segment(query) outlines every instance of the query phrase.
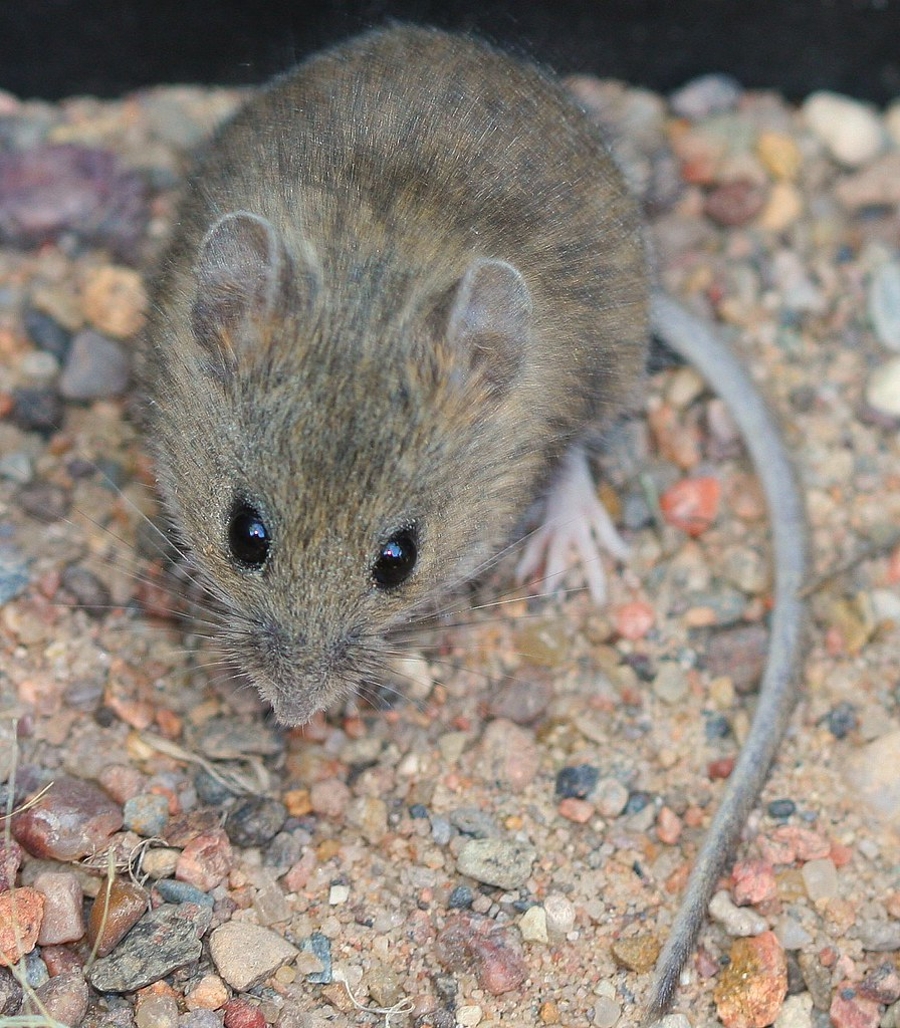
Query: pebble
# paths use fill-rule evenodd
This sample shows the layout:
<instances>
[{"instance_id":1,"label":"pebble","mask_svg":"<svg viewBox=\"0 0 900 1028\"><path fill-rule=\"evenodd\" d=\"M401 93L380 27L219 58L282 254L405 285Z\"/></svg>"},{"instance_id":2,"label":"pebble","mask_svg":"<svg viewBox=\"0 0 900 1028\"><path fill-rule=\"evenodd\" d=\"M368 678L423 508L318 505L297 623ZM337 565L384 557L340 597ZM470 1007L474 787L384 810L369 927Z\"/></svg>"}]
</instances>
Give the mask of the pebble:
<instances>
[{"instance_id":1,"label":"pebble","mask_svg":"<svg viewBox=\"0 0 900 1028\"><path fill-rule=\"evenodd\" d=\"M711 73L694 78L669 95L669 103L672 111L680 117L699 121L716 114L721 114L734 110L743 92L741 85L735 78L723 73Z\"/></svg>"},{"instance_id":2,"label":"pebble","mask_svg":"<svg viewBox=\"0 0 900 1028\"><path fill-rule=\"evenodd\" d=\"M12 831L15 838L32 856L65 861L74 861L104 849L109 843L110 836L122 827L122 810L98 786L86 780L62 776L55 779L51 787L36 803L13 818Z\"/></svg>"},{"instance_id":3,"label":"pebble","mask_svg":"<svg viewBox=\"0 0 900 1028\"><path fill-rule=\"evenodd\" d=\"M802 152L793 137L784 133L770 130L763 130L758 136L756 144L756 152L768 172L776 178L791 181L796 179L802 166Z\"/></svg>"},{"instance_id":4,"label":"pebble","mask_svg":"<svg viewBox=\"0 0 900 1028\"><path fill-rule=\"evenodd\" d=\"M683 822L668 806L663 806L658 812L656 820L656 830L659 841L666 845L676 845L680 837L683 829Z\"/></svg>"},{"instance_id":5,"label":"pebble","mask_svg":"<svg viewBox=\"0 0 900 1028\"><path fill-rule=\"evenodd\" d=\"M178 1024L179 1013L178 1004L174 996L168 993L152 994L144 994L138 997L135 1014L135 1028L175 1028Z\"/></svg>"},{"instance_id":6,"label":"pebble","mask_svg":"<svg viewBox=\"0 0 900 1028\"><path fill-rule=\"evenodd\" d=\"M234 717L216 717L204 722L196 731L196 744L203 754L211 760L245 760L247 755L266 756L274 756L282 752L283 745L278 734L264 723L236 721Z\"/></svg>"},{"instance_id":7,"label":"pebble","mask_svg":"<svg viewBox=\"0 0 900 1028\"><path fill-rule=\"evenodd\" d=\"M63 572L61 579L61 586L72 598L77 606L93 617L104 617L110 610L112 604L110 590L92 571L78 565L69 565Z\"/></svg>"},{"instance_id":8,"label":"pebble","mask_svg":"<svg viewBox=\"0 0 900 1028\"><path fill-rule=\"evenodd\" d=\"M6 454L0 457L0 478L22 486L32 481L34 476L34 465L29 455L21 451Z\"/></svg>"},{"instance_id":9,"label":"pebble","mask_svg":"<svg viewBox=\"0 0 900 1028\"><path fill-rule=\"evenodd\" d=\"M388 832L388 806L381 798L366 796L353 799L347 808L347 819L349 823L358 829L362 838L373 845L378 845Z\"/></svg>"},{"instance_id":10,"label":"pebble","mask_svg":"<svg viewBox=\"0 0 900 1028\"><path fill-rule=\"evenodd\" d=\"M211 911L192 904L163 904L143 916L110 954L98 960L86 970L85 974L91 985L103 992L127 993L148 986L188 963L199 959L202 952L201 937L210 925Z\"/></svg>"},{"instance_id":11,"label":"pebble","mask_svg":"<svg viewBox=\"0 0 900 1028\"><path fill-rule=\"evenodd\" d=\"M621 1006L612 997L601 997L595 1004L593 1010L594 1021L593 1022L594 1028L614 1028L621 1015ZM689 1028L689 1025L684 1027Z\"/></svg>"},{"instance_id":12,"label":"pebble","mask_svg":"<svg viewBox=\"0 0 900 1028\"><path fill-rule=\"evenodd\" d=\"M709 905L709 913L712 918L723 926L732 937L743 937L758 936L768 928L768 921L751 909L736 906L727 892L722 890L714 894Z\"/></svg>"},{"instance_id":13,"label":"pebble","mask_svg":"<svg viewBox=\"0 0 900 1028\"><path fill-rule=\"evenodd\" d=\"M593 798L598 812L604 818L615 818L621 815L629 802L629 792L625 785L617 779L611 778L604 778L599 781Z\"/></svg>"},{"instance_id":14,"label":"pebble","mask_svg":"<svg viewBox=\"0 0 900 1028\"><path fill-rule=\"evenodd\" d=\"M565 896L559 893L550 893L544 898L543 907L545 914L547 931L561 935L565 935L575 927L576 911L574 904Z\"/></svg>"},{"instance_id":15,"label":"pebble","mask_svg":"<svg viewBox=\"0 0 900 1028\"><path fill-rule=\"evenodd\" d=\"M845 176L836 184L835 191L836 198L846 208L855 212L866 208L893 206L900 203L900 153L892 152L877 159L857 173Z\"/></svg>"},{"instance_id":16,"label":"pebble","mask_svg":"<svg viewBox=\"0 0 900 1028\"><path fill-rule=\"evenodd\" d=\"M18 551L12 547L5 545L0 545L0 607L9 602L21 594L29 584L30 578L28 568L28 563ZM6 764L6 760L0 756L0 769ZM6 774L3 774L2 781L6 781Z\"/></svg>"},{"instance_id":17,"label":"pebble","mask_svg":"<svg viewBox=\"0 0 900 1028\"><path fill-rule=\"evenodd\" d=\"M801 106L801 113L810 129L826 147L835 160L850 168L857 168L873 160L884 147L884 131L877 113L868 105L848 97L828 91L823 90L812 93Z\"/></svg>"},{"instance_id":18,"label":"pebble","mask_svg":"<svg viewBox=\"0 0 900 1028\"><path fill-rule=\"evenodd\" d=\"M223 1020L218 1014L211 1010L201 1009L190 1011L179 1018L179 1028L221 1028Z\"/></svg>"},{"instance_id":19,"label":"pebble","mask_svg":"<svg viewBox=\"0 0 900 1028\"><path fill-rule=\"evenodd\" d=\"M682 703L688 694L688 684L687 677L683 669L675 661L662 661L653 680L653 689L654 695L668 705L674 705Z\"/></svg>"},{"instance_id":20,"label":"pebble","mask_svg":"<svg viewBox=\"0 0 900 1028\"><path fill-rule=\"evenodd\" d=\"M867 404L875 410L894 418L900 418L900 355L889 359L870 372L865 387L865 397Z\"/></svg>"},{"instance_id":21,"label":"pebble","mask_svg":"<svg viewBox=\"0 0 900 1028\"><path fill-rule=\"evenodd\" d=\"M865 950L876 952L895 952L900 951L900 921L869 920L858 923L854 933Z\"/></svg>"},{"instance_id":22,"label":"pebble","mask_svg":"<svg viewBox=\"0 0 900 1028\"><path fill-rule=\"evenodd\" d=\"M546 910L540 905L533 905L521 917L518 922L520 932L524 941L545 944L549 941Z\"/></svg>"},{"instance_id":23,"label":"pebble","mask_svg":"<svg viewBox=\"0 0 900 1028\"><path fill-rule=\"evenodd\" d=\"M729 676L737 693L746 693L752 690L761 678L765 665L768 643L768 632L762 625L743 625L715 632L711 637L707 646L706 663L710 675L714 677Z\"/></svg>"},{"instance_id":24,"label":"pebble","mask_svg":"<svg viewBox=\"0 0 900 1028\"><path fill-rule=\"evenodd\" d=\"M167 797L158 794L148 793L141 793L125 801L123 808L124 827L146 838L158 837L162 835L169 818L169 806Z\"/></svg>"},{"instance_id":25,"label":"pebble","mask_svg":"<svg viewBox=\"0 0 900 1028\"><path fill-rule=\"evenodd\" d=\"M313 783L310 789L310 801L314 812L321 816L336 819L343 817L347 806L351 798L351 791L344 781L338 778L329 778Z\"/></svg>"},{"instance_id":26,"label":"pebble","mask_svg":"<svg viewBox=\"0 0 900 1028\"><path fill-rule=\"evenodd\" d=\"M519 888L526 882L531 873L532 866L537 857L536 849L528 844L497 838L485 839L472 839L465 843L457 856L457 868L459 872L480 882L507 890Z\"/></svg>"},{"instance_id":27,"label":"pebble","mask_svg":"<svg viewBox=\"0 0 900 1028\"><path fill-rule=\"evenodd\" d=\"M478 749L482 759L480 770L483 776L489 780L499 782L513 794L519 794L534 780L540 765L540 753L533 732L505 719L496 719L488 724L483 733Z\"/></svg>"},{"instance_id":28,"label":"pebble","mask_svg":"<svg viewBox=\"0 0 900 1028\"><path fill-rule=\"evenodd\" d=\"M659 499L661 511L666 522L693 537L701 536L714 522L718 514L721 492L721 485L718 479L710 477L699 477L688 479L682 479L664 492Z\"/></svg>"},{"instance_id":29,"label":"pebble","mask_svg":"<svg viewBox=\"0 0 900 1028\"><path fill-rule=\"evenodd\" d=\"M520 725L529 725L539 719L545 712L552 698L552 685L546 678L530 676L526 679L512 678L503 683L497 693L490 698L490 715L495 718L504 718Z\"/></svg>"},{"instance_id":30,"label":"pebble","mask_svg":"<svg viewBox=\"0 0 900 1028\"><path fill-rule=\"evenodd\" d=\"M496 838L501 834L500 829L495 819L486 812L476 807L465 806L454 808L450 813L449 818L451 825L464 835L474 838Z\"/></svg>"},{"instance_id":31,"label":"pebble","mask_svg":"<svg viewBox=\"0 0 900 1028\"><path fill-rule=\"evenodd\" d=\"M823 900L827 901L836 897L839 891L839 882L836 868L830 857L806 861L801 870L802 877L807 894L814 903Z\"/></svg>"},{"instance_id":32,"label":"pebble","mask_svg":"<svg viewBox=\"0 0 900 1028\"><path fill-rule=\"evenodd\" d=\"M880 1019L880 1008L878 1003L870 999L864 998L858 994L854 983L844 982L835 990L829 1010L832 1028L878 1028Z\"/></svg>"},{"instance_id":33,"label":"pebble","mask_svg":"<svg viewBox=\"0 0 900 1028\"><path fill-rule=\"evenodd\" d=\"M897 1002L900 997L900 971L891 963L886 962L867 974L859 984L857 990L861 997L873 1000L881 1005L889 1005Z\"/></svg>"},{"instance_id":34,"label":"pebble","mask_svg":"<svg viewBox=\"0 0 900 1028\"><path fill-rule=\"evenodd\" d=\"M732 872L732 897L737 905L741 906L764 903L777 897L777 883L772 864L762 860L743 860L735 863Z\"/></svg>"},{"instance_id":35,"label":"pebble","mask_svg":"<svg viewBox=\"0 0 900 1028\"><path fill-rule=\"evenodd\" d=\"M457 885L451 891L448 897L447 903L448 909L466 909L472 906L474 899L474 892L468 885Z\"/></svg>"},{"instance_id":36,"label":"pebble","mask_svg":"<svg viewBox=\"0 0 900 1028\"><path fill-rule=\"evenodd\" d=\"M320 932L314 932L302 943L302 952L311 955L321 967L321 970L307 973L306 978L311 984L329 984L333 979L333 968L331 946L330 939Z\"/></svg>"},{"instance_id":37,"label":"pebble","mask_svg":"<svg viewBox=\"0 0 900 1028\"><path fill-rule=\"evenodd\" d=\"M896 768L900 766L900 730L894 730L850 752L845 759L842 768L843 777L858 801L888 824L900 825L900 777L896 773Z\"/></svg>"},{"instance_id":38,"label":"pebble","mask_svg":"<svg viewBox=\"0 0 900 1028\"><path fill-rule=\"evenodd\" d=\"M266 1028L266 1020L258 1006L238 997L230 999L225 1005L224 1011L224 1028Z\"/></svg>"},{"instance_id":39,"label":"pebble","mask_svg":"<svg viewBox=\"0 0 900 1028\"><path fill-rule=\"evenodd\" d=\"M232 844L239 847L263 846L271 841L282 827L288 815L287 808L278 800L262 796L254 796L241 801L230 812L225 822L224 828Z\"/></svg>"},{"instance_id":40,"label":"pebble","mask_svg":"<svg viewBox=\"0 0 900 1028\"><path fill-rule=\"evenodd\" d=\"M139 273L128 268L104 266L88 271L83 284L82 307L85 319L102 333L120 339L134 335L142 327L147 300L142 277Z\"/></svg>"},{"instance_id":41,"label":"pebble","mask_svg":"<svg viewBox=\"0 0 900 1028\"><path fill-rule=\"evenodd\" d=\"M69 872L46 872L36 874L32 884L35 890L44 896L43 917L37 943L42 946L55 945L76 941L82 938L85 932L83 913L83 891L77 876Z\"/></svg>"},{"instance_id":42,"label":"pebble","mask_svg":"<svg viewBox=\"0 0 900 1028\"><path fill-rule=\"evenodd\" d=\"M652 607L644 601L636 600L618 606L613 612L614 622L616 632L621 638L634 641L644 638L653 627L655 620L655 614Z\"/></svg>"},{"instance_id":43,"label":"pebble","mask_svg":"<svg viewBox=\"0 0 900 1028\"><path fill-rule=\"evenodd\" d=\"M208 892L225 881L234 863L234 855L226 832L221 827L200 833L184 847L176 865L175 876L178 880L189 883L204 892Z\"/></svg>"},{"instance_id":44,"label":"pebble","mask_svg":"<svg viewBox=\"0 0 900 1028\"><path fill-rule=\"evenodd\" d=\"M900 262L895 260L883 263L873 273L868 293L868 313L874 331L880 343L887 348L894 351L900 350Z\"/></svg>"},{"instance_id":45,"label":"pebble","mask_svg":"<svg viewBox=\"0 0 900 1028\"><path fill-rule=\"evenodd\" d=\"M189 1011L198 1009L215 1010L224 1007L229 998L229 992L223 980L216 975L207 974L185 995L185 1005Z\"/></svg>"},{"instance_id":46,"label":"pebble","mask_svg":"<svg viewBox=\"0 0 900 1028\"><path fill-rule=\"evenodd\" d=\"M144 850L141 860L141 871L153 879L164 879L173 876L181 853L178 849L166 847L155 847Z\"/></svg>"},{"instance_id":47,"label":"pebble","mask_svg":"<svg viewBox=\"0 0 900 1028\"><path fill-rule=\"evenodd\" d=\"M738 180L718 186L707 195L704 205L704 212L711 220L720 225L728 227L738 227L748 224L763 210L767 199L767 190L753 182L746 180Z\"/></svg>"},{"instance_id":48,"label":"pebble","mask_svg":"<svg viewBox=\"0 0 900 1028\"><path fill-rule=\"evenodd\" d=\"M85 329L76 334L58 382L59 394L69 400L83 401L109 398L123 394L128 384L131 370L128 354L119 343L91 329Z\"/></svg>"},{"instance_id":49,"label":"pebble","mask_svg":"<svg viewBox=\"0 0 900 1028\"><path fill-rule=\"evenodd\" d=\"M65 361L71 342L71 333L55 319L42 311L32 307L26 310L23 316L23 326L30 339L41 351L51 354L61 363Z\"/></svg>"},{"instance_id":50,"label":"pebble","mask_svg":"<svg viewBox=\"0 0 900 1028\"><path fill-rule=\"evenodd\" d=\"M786 997L781 1009L774 1023L774 1028L812 1028L813 1022L812 1012L813 1008L812 996L808 993L804 993L797 995L790 995Z\"/></svg>"},{"instance_id":51,"label":"pebble","mask_svg":"<svg viewBox=\"0 0 900 1028\"><path fill-rule=\"evenodd\" d=\"M455 972L473 971L481 988L495 996L514 990L523 984L527 976L527 969L521 954L512 945L507 931L488 919L472 914L460 914L448 920L435 939L436 956L444 966Z\"/></svg>"},{"instance_id":52,"label":"pebble","mask_svg":"<svg viewBox=\"0 0 900 1028\"><path fill-rule=\"evenodd\" d=\"M812 937L808 931L791 916L785 915L776 923L774 930L784 950L793 951L802 949L812 942Z\"/></svg>"},{"instance_id":53,"label":"pebble","mask_svg":"<svg viewBox=\"0 0 900 1028\"><path fill-rule=\"evenodd\" d=\"M17 496L18 504L25 512L43 524L49 524L62 520L68 516L71 508L71 494L59 484L42 481L36 481L19 488Z\"/></svg>"},{"instance_id":54,"label":"pebble","mask_svg":"<svg viewBox=\"0 0 900 1028\"><path fill-rule=\"evenodd\" d=\"M42 894L30 887L20 887L0 894L0 967L8 967L16 963L25 954L31 953L37 943L43 917L44 899Z\"/></svg>"},{"instance_id":55,"label":"pebble","mask_svg":"<svg viewBox=\"0 0 900 1028\"><path fill-rule=\"evenodd\" d=\"M0 1017L14 1016L20 1011L22 1003L23 993L22 987L12 973L7 968L0 966Z\"/></svg>"},{"instance_id":56,"label":"pebble","mask_svg":"<svg viewBox=\"0 0 900 1028\"><path fill-rule=\"evenodd\" d=\"M762 1028L773 1023L784 1000L787 990L787 966L784 952L773 932L767 931L753 938L738 938L732 944L729 955L730 962L723 972L714 992L717 1013L725 1028Z\"/></svg>"},{"instance_id":57,"label":"pebble","mask_svg":"<svg viewBox=\"0 0 900 1028\"><path fill-rule=\"evenodd\" d=\"M54 977L36 989L34 993L26 998L23 1008L23 1013L39 1018L41 1023L45 1023L44 1019L49 1018L61 1025L77 1026L81 1025L87 1012L89 997L89 990L81 971L70 971Z\"/></svg>"},{"instance_id":58,"label":"pebble","mask_svg":"<svg viewBox=\"0 0 900 1028\"><path fill-rule=\"evenodd\" d=\"M589 795L596 785L599 779L599 771L595 766L588 764L579 764L581 765L564 767L557 774L555 787L556 795L562 798L573 798L584 799Z\"/></svg>"},{"instance_id":59,"label":"pebble","mask_svg":"<svg viewBox=\"0 0 900 1028\"><path fill-rule=\"evenodd\" d=\"M60 429L64 419L64 406L61 398L54 388L46 387L23 387L13 389L13 409L11 417L13 424L25 431L34 431L46 436Z\"/></svg>"},{"instance_id":60,"label":"pebble","mask_svg":"<svg viewBox=\"0 0 900 1028\"><path fill-rule=\"evenodd\" d=\"M17 246L30 247L53 241L63 233L73 232L85 242L105 245L124 259L133 259L144 230L147 214L145 189L142 177L138 173L122 168L114 153L70 144L45 144L21 151L0 153L0 239Z\"/></svg>"},{"instance_id":61,"label":"pebble","mask_svg":"<svg viewBox=\"0 0 900 1028\"><path fill-rule=\"evenodd\" d=\"M191 903L202 906L213 908L215 902L212 896L189 883L169 878L164 878L157 881L154 886L155 891L167 902L174 903Z\"/></svg>"},{"instance_id":62,"label":"pebble","mask_svg":"<svg viewBox=\"0 0 900 1028\"><path fill-rule=\"evenodd\" d=\"M16 878L23 856L21 847L12 839L4 839L0 836L0 894L14 887ZM9 746L16 739L11 723L7 722L0 730L0 747ZM5 782L9 774L9 770L4 764L0 769L0 781Z\"/></svg>"},{"instance_id":63,"label":"pebble","mask_svg":"<svg viewBox=\"0 0 900 1028\"><path fill-rule=\"evenodd\" d=\"M244 992L262 983L279 969L297 957L299 950L272 930L249 922L230 921L216 928L209 937L210 955L218 973L236 992Z\"/></svg>"},{"instance_id":64,"label":"pebble","mask_svg":"<svg viewBox=\"0 0 900 1028\"><path fill-rule=\"evenodd\" d=\"M559 814L566 819L574 823L581 824L585 824L589 822L594 814L594 808L593 804L587 801L574 798L567 798L560 801L557 809Z\"/></svg>"},{"instance_id":65,"label":"pebble","mask_svg":"<svg viewBox=\"0 0 900 1028\"><path fill-rule=\"evenodd\" d=\"M477 1005L460 1005L456 1011L456 1021L459 1028L474 1028L481 1023L483 1016L483 1009Z\"/></svg>"},{"instance_id":66,"label":"pebble","mask_svg":"<svg viewBox=\"0 0 900 1028\"><path fill-rule=\"evenodd\" d=\"M616 939L611 946L611 954L618 965L628 970L642 974L647 973L652 970L656 963L660 949L659 939L652 935L645 934L637 936Z\"/></svg>"},{"instance_id":67,"label":"pebble","mask_svg":"<svg viewBox=\"0 0 900 1028\"><path fill-rule=\"evenodd\" d=\"M115 877L107 890L105 880L92 906L87 927L88 941L99 957L104 957L112 951L148 909L149 896L145 889L127 879Z\"/></svg>"},{"instance_id":68,"label":"pebble","mask_svg":"<svg viewBox=\"0 0 900 1028\"><path fill-rule=\"evenodd\" d=\"M900 1028L900 1001L888 1007L880 1021L879 1028Z\"/></svg>"}]
</instances>

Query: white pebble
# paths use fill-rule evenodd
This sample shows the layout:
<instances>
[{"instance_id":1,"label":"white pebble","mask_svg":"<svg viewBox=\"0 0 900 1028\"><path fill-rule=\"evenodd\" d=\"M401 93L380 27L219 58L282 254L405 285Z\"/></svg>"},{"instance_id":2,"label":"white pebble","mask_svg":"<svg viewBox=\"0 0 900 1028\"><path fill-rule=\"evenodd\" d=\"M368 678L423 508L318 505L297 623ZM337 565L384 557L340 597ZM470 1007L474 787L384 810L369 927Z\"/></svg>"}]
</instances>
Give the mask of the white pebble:
<instances>
[{"instance_id":1,"label":"white pebble","mask_svg":"<svg viewBox=\"0 0 900 1028\"><path fill-rule=\"evenodd\" d=\"M700 120L714 114L724 113L734 109L742 93L742 88L738 81L732 77L721 73L710 73L693 79L670 95L670 107L680 117L696 120Z\"/></svg>"},{"instance_id":2,"label":"white pebble","mask_svg":"<svg viewBox=\"0 0 900 1028\"><path fill-rule=\"evenodd\" d=\"M884 144L884 132L877 114L870 106L845 96L828 91L819 91L812 94L802 106L802 112L808 126L826 147L835 159L848 167L855 168L866 164L879 154Z\"/></svg>"},{"instance_id":3,"label":"white pebble","mask_svg":"<svg viewBox=\"0 0 900 1028\"><path fill-rule=\"evenodd\" d=\"M524 941L528 942L547 943L548 939L546 912L543 907L536 905L529 908L519 919L519 929Z\"/></svg>"},{"instance_id":4,"label":"white pebble","mask_svg":"<svg viewBox=\"0 0 900 1028\"><path fill-rule=\"evenodd\" d=\"M812 1015L813 1000L810 993L806 992L800 994L787 996L774 1023L774 1028L810 1028L813 1022Z\"/></svg>"},{"instance_id":5,"label":"white pebble","mask_svg":"<svg viewBox=\"0 0 900 1028\"><path fill-rule=\"evenodd\" d=\"M880 625L892 623L900 627L900 593L894 590L886 589L876 589L871 592L870 596L873 616L876 623Z\"/></svg>"},{"instance_id":6,"label":"white pebble","mask_svg":"<svg viewBox=\"0 0 900 1028\"><path fill-rule=\"evenodd\" d=\"M875 410L893 417L900 417L900 357L893 357L872 371L869 376L865 391L866 402Z\"/></svg>"},{"instance_id":7,"label":"white pebble","mask_svg":"<svg viewBox=\"0 0 900 1028\"><path fill-rule=\"evenodd\" d=\"M554 893L547 896L544 901L543 905L546 916L546 924L548 931L564 935L574 928L576 912L575 907L567 897Z\"/></svg>"},{"instance_id":8,"label":"white pebble","mask_svg":"<svg viewBox=\"0 0 900 1028\"><path fill-rule=\"evenodd\" d=\"M887 109L884 116L884 124L891 141L895 147L900 147L900 100L895 100Z\"/></svg>"},{"instance_id":9,"label":"white pebble","mask_svg":"<svg viewBox=\"0 0 900 1028\"><path fill-rule=\"evenodd\" d=\"M881 265L873 274L868 296L868 305L869 317L874 331L879 341L887 348L896 351L900 350L900 262L891 261Z\"/></svg>"},{"instance_id":10,"label":"white pebble","mask_svg":"<svg viewBox=\"0 0 900 1028\"><path fill-rule=\"evenodd\" d=\"M768 923L765 918L748 908L739 908L732 901L728 893L723 890L716 893L711 900L709 906L709 913L712 918L721 924L732 937L747 937L759 935L768 929Z\"/></svg>"},{"instance_id":11,"label":"white pebble","mask_svg":"<svg viewBox=\"0 0 900 1028\"><path fill-rule=\"evenodd\" d=\"M802 867L801 872L807 894L812 902L831 899L837 896L839 883L836 867L830 858L808 860Z\"/></svg>"},{"instance_id":12,"label":"white pebble","mask_svg":"<svg viewBox=\"0 0 900 1028\"><path fill-rule=\"evenodd\" d=\"M776 936L785 950L798 950L812 942L812 937L800 923L792 917L785 915L776 924L774 930Z\"/></svg>"},{"instance_id":13,"label":"white pebble","mask_svg":"<svg viewBox=\"0 0 900 1028\"><path fill-rule=\"evenodd\" d=\"M605 997L601 997L594 1005L594 1022L595 1028L612 1028L618 1021L621 1015L621 1006L613 999Z\"/></svg>"},{"instance_id":14,"label":"white pebble","mask_svg":"<svg viewBox=\"0 0 900 1028\"><path fill-rule=\"evenodd\" d=\"M474 1028L481 1023L483 1015L483 1011L481 1007L473 1004L458 1007L456 1014L457 1025L461 1028Z\"/></svg>"},{"instance_id":15,"label":"white pebble","mask_svg":"<svg viewBox=\"0 0 900 1028\"><path fill-rule=\"evenodd\" d=\"M347 902L350 895L350 890L348 886L344 885L335 885L330 887L329 896L329 905L339 905Z\"/></svg>"}]
</instances>

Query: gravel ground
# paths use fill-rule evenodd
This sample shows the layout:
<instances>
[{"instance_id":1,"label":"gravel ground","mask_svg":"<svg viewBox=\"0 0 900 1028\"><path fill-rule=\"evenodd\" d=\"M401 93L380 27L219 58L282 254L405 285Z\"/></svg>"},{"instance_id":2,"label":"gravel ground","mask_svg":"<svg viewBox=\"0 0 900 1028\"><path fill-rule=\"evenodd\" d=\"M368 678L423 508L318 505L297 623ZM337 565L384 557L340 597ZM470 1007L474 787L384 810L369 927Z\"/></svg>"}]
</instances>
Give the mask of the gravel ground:
<instances>
[{"instance_id":1,"label":"gravel ground","mask_svg":"<svg viewBox=\"0 0 900 1028\"><path fill-rule=\"evenodd\" d=\"M14 818L0 847L0 1018L38 1010L68 1024L200 1028L277 1025L606 1026L633 1024L692 859L749 724L765 641L770 586L765 508L726 411L692 370L659 359L643 404L611 436L600 489L634 547L630 566L610 575L608 608L595 611L573 575L567 596L530 597L514 590L506 562L410 646L408 658L374 701L284 733L220 663L188 584L158 535L152 472L129 414L128 365L143 316L145 277L173 216L175 194L192 149L239 100L237 92L166 87L103 103L82 97L51 106L0 96L0 783L10 806L53 786ZM611 133L620 158L645 202L666 288L713 320L743 356L780 417L806 487L814 545L811 640L801 700L775 768L683 980L673 1025L900 1026L900 544L900 104L882 113L823 93L794 109L773 93L747 93L725 78L702 79L668 98L582 77L571 86Z\"/></svg>"}]
</instances>

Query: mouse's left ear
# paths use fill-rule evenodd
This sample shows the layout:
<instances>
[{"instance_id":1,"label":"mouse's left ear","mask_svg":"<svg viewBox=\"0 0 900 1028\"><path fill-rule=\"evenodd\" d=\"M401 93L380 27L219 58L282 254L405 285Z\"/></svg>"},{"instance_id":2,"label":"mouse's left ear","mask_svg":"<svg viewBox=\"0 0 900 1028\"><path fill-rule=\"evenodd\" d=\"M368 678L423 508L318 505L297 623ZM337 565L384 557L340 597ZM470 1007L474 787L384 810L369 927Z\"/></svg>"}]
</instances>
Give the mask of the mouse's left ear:
<instances>
[{"instance_id":1,"label":"mouse's left ear","mask_svg":"<svg viewBox=\"0 0 900 1028\"><path fill-rule=\"evenodd\" d=\"M200 245L194 269L197 288L191 311L192 329L198 342L232 359L239 358L241 330L249 320L273 318L290 309L302 309L304 300L312 307L318 279L310 260L307 267L298 270L274 225L262 216L244 211L225 214L207 232Z\"/></svg>"},{"instance_id":2,"label":"mouse's left ear","mask_svg":"<svg viewBox=\"0 0 900 1028\"><path fill-rule=\"evenodd\" d=\"M478 258L472 263L459 283L451 305L447 329L447 342L469 361L472 368L483 373L495 388L504 389L517 374L523 361L524 351L532 326L533 305L530 292L521 273L511 264L503 260Z\"/></svg>"}]
</instances>

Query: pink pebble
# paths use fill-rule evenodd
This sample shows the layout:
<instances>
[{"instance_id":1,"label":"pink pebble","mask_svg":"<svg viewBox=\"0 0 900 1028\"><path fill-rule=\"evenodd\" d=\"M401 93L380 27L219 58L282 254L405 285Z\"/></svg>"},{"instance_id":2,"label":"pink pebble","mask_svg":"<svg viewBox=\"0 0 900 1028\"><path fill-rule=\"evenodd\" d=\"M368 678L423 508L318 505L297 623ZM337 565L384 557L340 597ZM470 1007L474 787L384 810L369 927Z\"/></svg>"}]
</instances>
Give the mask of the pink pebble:
<instances>
[{"instance_id":1,"label":"pink pebble","mask_svg":"<svg viewBox=\"0 0 900 1028\"><path fill-rule=\"evenodd\" d=\"M614 616L616 632L623 638L634 641L643 638L653 626L654 620L654 613L650 605L643 601L636 600L625 604L616 609Z\"/></svg>"},{"instance_id":2,"label":"pink pebble","mask_svg":"<svg viewBox=\"0 0 900 1028\"><path fill-rule=\"evenodd\" d=\"M718 479L711 477L696 477L681 480L664 492L660 498L660 507L666 522L694 537L701 535L712 525L718 514L721 492L721 485Z\"/></svg>"},{"instance_id":3,"label":"pink pebble","mask_svg":"<svg viewBox=\"0 0 900 1028\"><path fill-rule=\"evenodd\" d=\"M235 998L228 1001L224 1009L224 1028L265 1028L266 1024L265 1018L260 1008L240 998Z\"/></svg>"},{"instance_id":4,"label":"pink pebble","mask_svg":"<svg viewBox=\"0 0 900 1028\"><path fill-rule=\"evenodd\" d=\"M187 844L177 862L175 878L193 885L204 892L210 891L226 879L233 865L233 851L225 829L217 828L201 834Z\"/></svg>"},{"instance_id":5,"label":"pink pebble","mask_svg":"<svg viewBox=\"0 0 900 1028\"><path fill-rule=\"evenodd\" d=\"M47 792L32 806L12 818L12 833L20 844L35 857L71 861L93 854L106 846L111 835L122 827L122 810L99 787L89 781L68 777L62 777L55 780Z\"/></svg>"},{"instance_id":6,"label":"pink pebble","mask_svg":"<svg viewBox=\"0 0 900 1028\"><path fill-rule=\"evenodd\" d=\"M81 939L85 932L83 913L83 890L76 876L67 872L41 872L35 876L33 887L44 896L44 913L38 940L38 945L57 945Z\"/></svg>"},{"instance_id":7,"label":"pink pebble","mask_svg":"<svg viewBox=\"0 0 900 1028\"><path fill-rule=\"evenodd\" d=\"M31 952L35 948L43 917L44 897L33 888L23 887L0 894L0 966L8 967L16 963L23 955Z\"/></svg>"},{"instance_id":8,"label":"pink pebble","mask_svg":"<svg viewBox=\"0 0 900 1028\"><path fill-rule=\"evenodd\" d=\"M736 905L751 905L774 899L777 895L777 884L772 864L763 860L744 860L735 864L732 873L733 882L732 897Z\"/></svg>"}]
</instances>

